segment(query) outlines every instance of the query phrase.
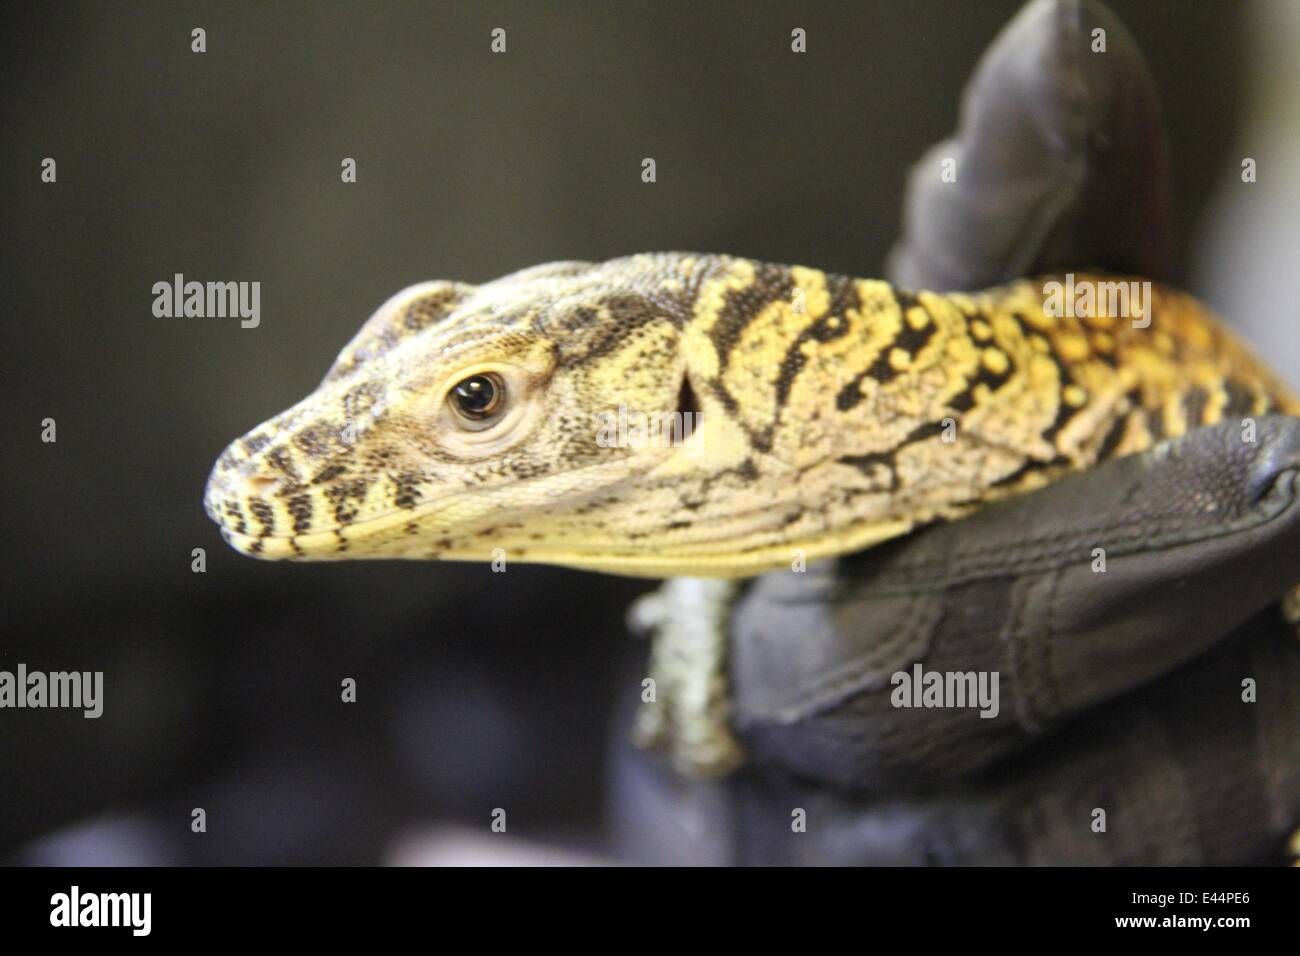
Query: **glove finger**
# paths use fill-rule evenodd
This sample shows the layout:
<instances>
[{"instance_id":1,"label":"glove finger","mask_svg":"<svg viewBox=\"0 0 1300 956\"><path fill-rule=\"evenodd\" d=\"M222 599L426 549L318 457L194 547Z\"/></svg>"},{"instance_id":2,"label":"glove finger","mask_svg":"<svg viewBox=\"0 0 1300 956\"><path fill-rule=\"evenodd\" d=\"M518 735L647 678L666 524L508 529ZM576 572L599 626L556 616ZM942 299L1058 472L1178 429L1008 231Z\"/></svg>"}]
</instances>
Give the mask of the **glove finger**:
<instances>
[{"instance_id":1,"label":"glove finger","mask_svg":"<svg viewBox=\"0 0 1300 956\"><path fill-rule=\"evenodd\" d=\"M1090 0L1036 0L1022 9L988 49L966 90L956 138L934 147L911 172L904 206L903 237L891 255L887 273L900 286L941 290L983 288L1025 275L1088 266L1161 278L1169 276L1173 244L1167 148L1156 93L1144 60L1131 36L1106 8ZM945 175L945 159L952 159L955 182Z\"/></svg>"},{"instance_id":2,"label":"glove finger","mask_svg":"<svg viewBox=\"0 0 1300 956\"><path fill-rule=\"evenodd\" d=\"M1282 622L1267 610L1204 656L1104 708L1093 710L1016 761L1013 771L1001 763L972 778L943 781L929 791L886 801L751 773L747 799L736 803L733 819L712 820L723 832L736 834L750 864L788 864L811 860L834 865L994 864L999 865L1206 865L1279 863L1300 806L1300 737L1278 731L1300 722L1300 646L1288 639ZM1253 674L1262 689L1257 703L1243 703L1240 679ZM808 822L803 832L791 833L790 813L804 807Z\"/></svg>"},{"instance_id":3,"label":"glove finger","mask_svg":"<svg viewBox=\"0 0 1300 956\"><path fill-rule=\"evenodd\" d=\"M1030 494L990 506L959 522L940 525L809 574L772 574L759 579L735 609L731 666L737 728L754 755L803 775L858 789L879 790L970 772L1032 741L1072 714L1145 683L1197 655L1300 580L1300 419L1261 416L1253 442L1244 441L1236 422L1198 430L1142 455L1118 459ZM995 717L980 717L989 707L899 708L892 675L913 672L920 661L926 671L986 674L986 695L996 688ZM791 635L798 635L798 654L791 654Z\"/></svg>"}]
</instances>

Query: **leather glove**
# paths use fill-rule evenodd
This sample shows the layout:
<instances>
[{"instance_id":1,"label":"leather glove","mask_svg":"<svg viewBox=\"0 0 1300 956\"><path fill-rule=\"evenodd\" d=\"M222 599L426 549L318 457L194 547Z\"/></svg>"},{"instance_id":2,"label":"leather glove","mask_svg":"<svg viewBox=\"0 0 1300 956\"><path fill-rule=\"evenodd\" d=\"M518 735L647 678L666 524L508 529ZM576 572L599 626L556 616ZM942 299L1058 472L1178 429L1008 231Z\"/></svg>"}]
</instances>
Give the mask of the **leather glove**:
<instances>
[{"instance_id":1,"label":"leather glove","mask_svg":"<svg viewBox=\"0 0 1300 956\"><path fill-rule=\"evenodd\" d=\"M977 514L799 574L777 573L755 580L733 614L731 671L736 728L752 755L745 771L713 785L679 781L646 756L623 754L616 805L624 851L638 859L726 863L1243 863L1280 861L1286 836L1300 819L1300 650L1277 600L1300 580L1300 420L1261 417L1254 442L1244 442L1239 422L1199 430L1149 453L1112 462ZM1170 271L1169 178L1156 98L1141 57L1123 28L1102 6L1070 0L1037 0L1023 10L991 46L966 92L958 137L933 149L915 168L906 202L904 236L890 261L891 279L912 288L978 288L1039 271L1097 266L1161 277ZM998 715L985 718L977 708L895 707L892 674L924 671L998 673ZM939 159L956 159L957 182L940 181ZM1106 54L1089 49L1097 27L1106 30Z\"/></svg>"}]
</instances>

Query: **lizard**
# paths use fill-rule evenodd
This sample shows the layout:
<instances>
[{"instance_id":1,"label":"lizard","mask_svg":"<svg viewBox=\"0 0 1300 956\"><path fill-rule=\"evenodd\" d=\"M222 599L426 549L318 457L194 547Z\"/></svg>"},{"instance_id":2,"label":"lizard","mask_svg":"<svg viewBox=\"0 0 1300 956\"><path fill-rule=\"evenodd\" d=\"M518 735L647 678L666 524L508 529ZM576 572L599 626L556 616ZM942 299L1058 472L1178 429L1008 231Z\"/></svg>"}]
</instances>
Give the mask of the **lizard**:
<instances>
[{"instance_id":1,"label":"lizard","mask_svg":"<svg viewBox=\"0 0 1300 956\"><path fill-rule=\"evenodd\" d=\"M232 548L262 559L318 560L384 558L489 561L497 557L669 581L633 611L640 624L658 631L650 658L660 706L644 708L638 738L670 749L678 768L703 775L726 773L745 759L728 723L726 618L740 580L871 547L935 521L960 519L977 508L1205 425L1273 412L1300 416L1300 401L1193 297L1172 287L1101 273L1023 279L979 293L940 293L896 288L884 282L729 256L655 252L594 263L566 261L535 266L480 285L436 280L401 290L369 317L310 396L231 443L214 463L204 505ZM613 428L611 422L671 421L671 429Z\"/></svg>"}]
</instances>

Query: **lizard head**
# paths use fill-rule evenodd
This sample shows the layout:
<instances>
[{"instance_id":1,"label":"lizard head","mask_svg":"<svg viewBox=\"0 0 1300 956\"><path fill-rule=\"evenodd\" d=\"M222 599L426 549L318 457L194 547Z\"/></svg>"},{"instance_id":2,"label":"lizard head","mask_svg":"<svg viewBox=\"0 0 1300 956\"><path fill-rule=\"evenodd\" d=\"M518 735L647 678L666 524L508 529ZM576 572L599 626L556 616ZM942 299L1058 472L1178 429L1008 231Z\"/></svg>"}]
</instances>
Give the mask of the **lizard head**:
<instances>
[{"instance_id":1,"label":"lizard head","mask_svg":"<svg viewBox=\"0 0 1300 956\"><path fill-rule=\"evenodd\" d=\"M562 262L535 267L478 287L440 280L407 288L382 305L341 353L315 393L232 443L217 460L208 482L205 507L236 551L264 558L336 559L365 558L517 559L658 576L674 573L673 563L642 565L649 543L657 543L680 515L681 476L705 473L703 416L688 374L683 332L701 265L689 256L642 256L598 265Z\"/></svg>"}]
</instances>

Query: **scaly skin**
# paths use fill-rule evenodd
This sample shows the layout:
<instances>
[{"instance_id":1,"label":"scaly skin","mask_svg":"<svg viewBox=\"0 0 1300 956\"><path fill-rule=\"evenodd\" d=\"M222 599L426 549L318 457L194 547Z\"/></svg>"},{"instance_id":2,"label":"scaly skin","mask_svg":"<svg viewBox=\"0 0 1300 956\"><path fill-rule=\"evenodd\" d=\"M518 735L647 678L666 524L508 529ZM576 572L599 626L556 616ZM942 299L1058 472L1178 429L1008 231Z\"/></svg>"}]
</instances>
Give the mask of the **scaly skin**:
<instances>
[{"instance_id":1,"label":"scaly skin","mask_svg":"<svg viewBox=\"0 0 1300 956\"><path fill-rule=\"evenodd\" d=\"M1141 315L1119 318L1109 302L1079 318L1048 315L1043 278L969 296L902 292L884 283L726 257L665 254L535 267L479 287L437 281L399 292L366 323L310 397L228 446L211 473L205 505L232 547L262 558L404 558L535 561L630 575L738 578L866 548L928 521L960 517L981 504L1216 421L1278 411L1300 415L1300 404L1187 295L1156 286ZM639 604L637 618L656 638L650 662L659 697L640 712L636 736L643 744L667 746L678 769L694 775L721 775L745 756L732 732L725 660L734 585L681 578ZM622 407L630 413L701 413L699 427L658 442L621 442L601 426ZM455 388L486 373L505 397L485 427L458 414ZM1115 281L1117 277L1081 277L1076 285Z\"/></svg>"},{"instance_id":2,"label":"scaly skin","mask_svg":"<svg viewBox=\"0 0 1300 956\"><path fill-rule=\"evenodd\" d=\"M1300 415L1300 404L1190 297L1157 284L1142 327L1117 317L1054 318L1045 313L1043 278L971 295L902 292L884 283L728 257L651 253L598 264L554 262L478 286L439 281L407 289L384 304L347 346L314 394L230 445L212 469L205 506L233 548L263 558L399 558L533 561L639 576L746 577L806 560L858 551L929 521L959 517L986 501L1038 487L1062 474L1216 421L1278 411ZM701 426L684 442L605 448L598 416L621 408L644 413L700 410ZM484 431L468 431L457 418L447 393L469 376L487 371L506 387L502 417ZM1119 277L1090 276L1075 283L1119 281Z\"/></svg>"}]
</instances>

